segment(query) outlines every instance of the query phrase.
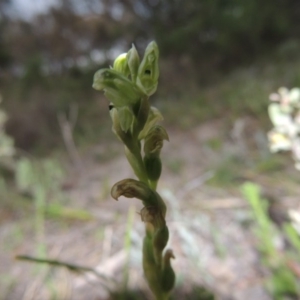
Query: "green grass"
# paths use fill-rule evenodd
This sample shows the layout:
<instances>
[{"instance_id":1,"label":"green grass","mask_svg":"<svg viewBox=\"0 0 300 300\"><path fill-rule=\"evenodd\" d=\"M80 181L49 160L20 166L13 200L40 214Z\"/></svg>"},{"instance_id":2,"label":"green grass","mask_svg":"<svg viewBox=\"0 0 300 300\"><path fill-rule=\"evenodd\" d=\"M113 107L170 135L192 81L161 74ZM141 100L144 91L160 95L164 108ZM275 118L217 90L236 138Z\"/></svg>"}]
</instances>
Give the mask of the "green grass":
<instances>
[{"instance_id":1,"label":"green grass","mask_svg":"<svg viewBox=\"0 0 300 300\"><path fill-rule=\"evenodd\" d=\"M242 193L250 205L254 223L253 226L254 232L257 239L257 246L261 255L261 261L266 268L268 269L269 273L266 283L267 288L274 299L283 300L288 296L291 296L296 299L300 294L300 285L299 280L289 267L287 263L291 257L296 257L295 261L299 261L298 255L295 256L295 250L299 250L299 237L288 222L285 225L285 231L294 249L291 248L280 250L276 247L275 240L276 236L279 236L279 232L277 231L268 214L268 201L262 198L260 194L261 192L259 186L250 182L248 182L242 185Z\"/></svg>"}]
</instances>

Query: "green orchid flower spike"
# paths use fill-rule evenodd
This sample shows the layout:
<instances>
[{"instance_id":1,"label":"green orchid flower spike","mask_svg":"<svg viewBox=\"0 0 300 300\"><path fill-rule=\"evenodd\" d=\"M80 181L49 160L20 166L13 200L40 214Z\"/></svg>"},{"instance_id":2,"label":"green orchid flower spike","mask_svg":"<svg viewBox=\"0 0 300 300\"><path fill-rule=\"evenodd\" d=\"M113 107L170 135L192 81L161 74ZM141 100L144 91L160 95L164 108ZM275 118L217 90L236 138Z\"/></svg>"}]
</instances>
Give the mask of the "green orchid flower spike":
<instances>
[{"instance_id":1,"label":"green orchid flower spike","mask_svg":"<svg viewBox=\"0 0 300 300\"><path fill-rule=\"evenodd\" d=\"M158 64L159 52L156 42L151 42L147 47L141 62L134 44L129 51L118 56L115 60L111 69L101 69L95 73L93 87L97 90L102 91L111 103L109 107L112 121L112 130L119 139L123 143L126 157L137 179L124 179L112 186L111 195L116 201L121 196L140 199L144 206L140 213L141 220L145 225L145 236L143 240L143 268L146 280L156 300L168 300L175 283L176 276L170 261L174 257L172 249L165 249L169 239L169 229L166 222L167 206L156 189L162 170L162 164L160 156L164 141L169 139L166 129L157 123L164 119L158 109L150 105L149 97L155 93L158 84L159 72Z\"/></svg>"}]
</instances>

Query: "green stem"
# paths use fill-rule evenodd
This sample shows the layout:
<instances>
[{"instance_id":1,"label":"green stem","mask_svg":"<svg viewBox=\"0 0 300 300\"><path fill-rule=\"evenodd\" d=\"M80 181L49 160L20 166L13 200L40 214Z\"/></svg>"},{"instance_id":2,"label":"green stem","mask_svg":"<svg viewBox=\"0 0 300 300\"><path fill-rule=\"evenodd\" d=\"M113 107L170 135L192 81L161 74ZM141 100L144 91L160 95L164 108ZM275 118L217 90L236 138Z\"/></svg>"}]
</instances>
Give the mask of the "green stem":
<instances>
[{"instance_id":1,"label":"green stem","mask_svg":"<svg viewBox=\"0 0 300 300\"><path fill-rule=\"evenodd\" d=\"M131 147L130 148L126 147L125 152L127 159L136 175L140 181L141 181L149 186L149 182L148 179L143 160L141 154L140 150L139 141L135 141L135 143L131 143Z\"/></svg>"},{"instance_id":2,"label":"green stem","mask_svg":"<svg viewBox=\"0 0 300 300\"><path fill-rule=\"evenodd\" d=\"M133 137L134 140L138 141L138 136L139 134L143 129L147 121L149 114L150 107L149 102L149 97L147 96L143 96L141 99L141 100L136 107L133 107L133 109L136 119L136 123L134 124L132 137Z\"/></svg>"},{"instance_id":3,"label":"green stem","mask_svg":"<svg viewBox=\"0 0 300 300\"><path fill-rule=\"evenodd\" d=\"M157 183L159 182L156 181L149 181L149 187L156 191L157 187Z\"/></svg>"}]
</instances>

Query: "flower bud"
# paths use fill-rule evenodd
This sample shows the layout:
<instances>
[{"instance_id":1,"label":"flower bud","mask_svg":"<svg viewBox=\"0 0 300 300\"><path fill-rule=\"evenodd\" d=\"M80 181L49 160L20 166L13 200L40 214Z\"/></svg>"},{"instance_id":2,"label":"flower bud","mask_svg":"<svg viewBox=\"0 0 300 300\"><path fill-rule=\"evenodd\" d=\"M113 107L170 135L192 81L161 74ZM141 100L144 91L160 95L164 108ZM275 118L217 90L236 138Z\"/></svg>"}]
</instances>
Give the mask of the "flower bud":
<instances>
[{"instance_id":1,"label":"flower bud","mask_svg":"<svg viewBox=\"0 0 300 300\"><path fill-rule=\"evenodd\" d=\"M116 107L120 107L137 103L141 96L141 92L139 90L136 85L123 75L112 69L101 69L95 73L94 77L93 88L97 90L103 90L106 96Z\"/></svg>"},{"instance_id":2,"label":"flower bud","mask_svg":"<svg viewBox=\"0 0 300 300\"><path fill-rule=\"evenodd\" d=\"M131 80L134 82L136 82L138 71L138 70L140 63L140 59L137 51L134 45L135 44L132 44L132 48L128 51L127 56L127 61L131 76Z\"/></svg>"},{"instance_id":3,"label":"flower bud","mask_svg":"<svg viewBox=\"0 0 300 300\"><path fill-rule=\"evenodd\" d=\"M140 132L138 137L140 141L141 140L144 139L151 128L158 122L163 120L163 116L162 115L158 109L154 107L151 107L149 112L147 120L145 125L141 132Z\"/></svg>"},{"instance_id":4,"label":"flower bud","mask_svg":"<svg viewBox=\"0 0 300 300\"><path fill-rule=\"evenodd\" d=\"M136 80L137 85L145 94L149 96L151 95L156 91L158 82L159 73L158 60L159 56L159 52L157 44L153 41L149 43L145 51L145 53L142 61L139 67L138 71L137 82Z\"/></svg>"},{"instance_id":5,"label":"flower bud","mask_svg":"<svg viewBox=\"0 0 300 300\"><path fill-rule=\"evenodd\" d=\"M163 290L165 293L169 293L173 288L175 284L175 280L176 278L175 273L171 265L171 258L173 258L174 260L175 257L172 250L170 249L169 249L165 252L163 260L163 267L161 279L161 286Z\"/></svg>"},{"instance_id":6,"label":"flower bud","mask_svg":"<svg viewBox=\"0 0 300 300\"><path fill-rule=\"evenodd\" d=\"M127 59L127 53L122 53L116 58L113 64L113 69L118 72L122 74L127 77L130 73L130 72Z\"/></svg>"},{"instance_id":7,"label":"flower bud","mask_svg":"<svg viewBox=\"0 0 300 300\"><path fill-rule=\"evenodd\" d=\"M146 155L144 158L144 163L148 178L149 178L150 181L157 182L160 177L162 170L162 165L160 157L156 155Z\"/></svg>"},{"instance_id":8,"label":"flower bud","mask_svg":"<svg viewBox=\"0 0 300 300\"><path fill-rule=\"evenodd\" d=\"M113 107L110 110L110 114L112 121L113 125L112 126L112 130L119 139L128 147L132 146L131 145L131 137L130 132L127 132L123 130L121 125L120 122L120 118L119 113L117 108ZM124 124L123 125L124 127Z\"/></svg>"},{"instance_id":9,"label":"flower bud","mask_svg":"<svg viewBox=\"0 0 300 300\"><path fill-rule=\"evenodd\" d=\"M127 133L129 129L131 129L134 120L134 116L131 109L127 106L122 106L124 107L117 108L120 125L122 130L126 133Z\"/></svg>"},{"instance_id":10,"label":"flower bud","mask_svg":"<svg viewBox=\"0 0 300 300\"><path fill-rule=\"evenodd\" d=\"M145 138L144 148L144 152L146 156L150 154L155 155L159 155L160 151L162 148L163 144L163 140L165 140L169 141L169 138L165 128L159 125L154 125L149 131L146 137Z\"/></svg>"}]
</instances>

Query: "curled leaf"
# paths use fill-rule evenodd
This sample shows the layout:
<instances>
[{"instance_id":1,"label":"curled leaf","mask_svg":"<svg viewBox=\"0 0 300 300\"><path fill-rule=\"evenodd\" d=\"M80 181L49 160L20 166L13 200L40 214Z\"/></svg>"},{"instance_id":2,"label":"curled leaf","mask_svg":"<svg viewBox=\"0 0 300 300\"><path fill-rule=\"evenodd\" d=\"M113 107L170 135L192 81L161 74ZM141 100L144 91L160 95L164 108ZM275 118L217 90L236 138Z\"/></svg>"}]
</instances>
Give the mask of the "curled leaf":
<instances>
[{"instance_id":1,"label":"curled leaf","mask_svg":"<svg viewBox=\"0 0 300 300\"><path fill-rule=\"evenodd\" d=\"M138 181L134 179L125 179L116 183L112 188L111 192L111 196L117 201L120 196L124 196L128 198L136 198L142 200L143 204L147 207L149 206L158 209L164 219L166 212L166 208L165 204L157 192L148 187L144 182Z\"/></svg>"}]
</instances>

